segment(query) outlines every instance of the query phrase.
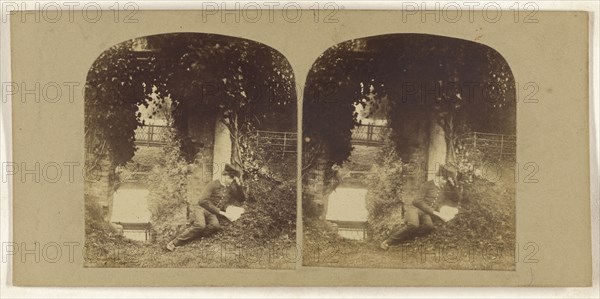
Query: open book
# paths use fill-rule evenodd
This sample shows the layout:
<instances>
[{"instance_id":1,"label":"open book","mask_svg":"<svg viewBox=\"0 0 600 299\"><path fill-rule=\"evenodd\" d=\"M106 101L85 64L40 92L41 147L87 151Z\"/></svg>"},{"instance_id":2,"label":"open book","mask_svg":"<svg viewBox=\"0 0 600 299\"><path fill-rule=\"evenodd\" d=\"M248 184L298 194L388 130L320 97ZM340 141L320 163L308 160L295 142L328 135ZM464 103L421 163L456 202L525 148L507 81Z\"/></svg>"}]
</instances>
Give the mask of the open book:
<instances>
[{"instance_id":1,"label":"open book","mask_svg":"<svg viewBox=\"0 0 600 299\"><path fill-rule=\"evenodd\" d=\"M453 219L458 213L458 208L451 207L447 206L442 206L439 210L439 212L438 216L443 219L446 223L447 222Z\"/></svg>"},{"instance_id":2,"label":"open book","mask_svg":"<svg viewBox=\"0 0 600 299\"><path fill-rule=\"evenodd\" d=\"M235 221L241 217L241 216L245 211L245 209L244 208L231 205L225 209L225 215L231 222Z\"/></svg>"}]
</instances>

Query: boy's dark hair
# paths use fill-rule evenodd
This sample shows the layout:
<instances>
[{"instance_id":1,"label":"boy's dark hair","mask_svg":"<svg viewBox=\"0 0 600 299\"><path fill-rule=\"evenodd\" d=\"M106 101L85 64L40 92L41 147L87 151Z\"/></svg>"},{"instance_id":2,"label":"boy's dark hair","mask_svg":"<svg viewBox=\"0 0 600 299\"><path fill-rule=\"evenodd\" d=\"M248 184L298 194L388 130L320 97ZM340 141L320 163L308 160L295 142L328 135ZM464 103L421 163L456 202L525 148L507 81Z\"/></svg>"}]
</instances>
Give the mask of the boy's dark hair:
<instances>
[{"instance_id":1,"label":"boy's dark hair","mask_svg":"<svg viewBox=\"0 0 600 299\"><path fill-rule=\"evenodd\" d=\"M239 177L241 176L241 172L234 167L233 165L229 164L225 164L224 170L223 170L222 174L225 175L226 175L232 178Z\"/></svg>"}]
</instances>

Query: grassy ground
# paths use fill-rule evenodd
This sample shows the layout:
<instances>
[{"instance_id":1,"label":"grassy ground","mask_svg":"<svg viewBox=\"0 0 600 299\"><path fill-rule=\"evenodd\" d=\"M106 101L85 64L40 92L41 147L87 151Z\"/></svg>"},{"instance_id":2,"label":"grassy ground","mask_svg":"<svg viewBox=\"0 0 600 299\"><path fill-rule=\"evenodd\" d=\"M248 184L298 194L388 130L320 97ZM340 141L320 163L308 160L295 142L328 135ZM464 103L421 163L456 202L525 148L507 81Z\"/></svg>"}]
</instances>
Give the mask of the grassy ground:
<instances>
[{"instance_id":1,"label":"grassy ground","mask_svg":"<svg viewBox=\"0 0 600 299\"><path fill-rule=\"evenodd\" d=\"M172 237L163 237L152 243L144 243L127 239L120 235L106 222L102 218L102 212L96 200L86 197L86 210L85 267L107 267L111 268L128 267L159 268L248 268L271 269L294 269L301 250L296 245L293 231L288 234L282 233L277 238L276 235L264 236L256 233L262 228L254 219L239 220L232 224L226 224L220 232L208 238L200 238L178 248L173 252L166 250L165 246ZM268 224L267 219L262 218L264 223Z\"/></svg>"},{"instance_id":2,"label":"grassy ground","mask_svg":"<svg viewBox=\"0 0 600 299\"><path fill-rule=\"evenodd\" d=\"M251 243L238 244L233 242L220 242L213 240L199 240L178 248L173 252L166 251L160 244L145 244L134 241L120 240L110 244L104 243L102 247L89 247L86 252L86 267L102 267L117 268L124 267L131 268L135 267L148 268L246 268L269 269L293 269L298 258L295 244L289 241L275 242L271 244Z\"/></svg>"},{"instance_id":3,"label":"grassy ground","mask_svg":"<svg viewBox=\"0 0 600 299\"><path fill-rule=\"evenodd\" d=\"M287 237L282 237L267 243L247 238L237 241L223 232L209 238L196 240L177 248L173 253L164 248L166 242L144 243L127 239L120 235L106 222L101 218L101 210L94 200L86 200L86 216L85 267L107 267L111 268L130 267L163 268L253 268L276 269L294 269L298 253L295 243Z\"/></svg>"},{"instance_id":4,"label":"grassy ground","mask_svg":"<svg viewBox=\"0 0 600 299\"><path fill-rule=\"evenodd\" d=\"M315 226L327 226L322 223L306 228L304 239L304 253L303 266L366 268L447 269L455 269L474 270L478 269L493 270L515 270L514 248L503 242L497 242L480 239L474 239L469 242L446 242L442 239L428 237L415 239L398 246L392 246L388 251L384 251L379 248L379 242L364 242L345 239L336 236L334 232L324 233L324 229Z\"/></svg>"}]
</instances>

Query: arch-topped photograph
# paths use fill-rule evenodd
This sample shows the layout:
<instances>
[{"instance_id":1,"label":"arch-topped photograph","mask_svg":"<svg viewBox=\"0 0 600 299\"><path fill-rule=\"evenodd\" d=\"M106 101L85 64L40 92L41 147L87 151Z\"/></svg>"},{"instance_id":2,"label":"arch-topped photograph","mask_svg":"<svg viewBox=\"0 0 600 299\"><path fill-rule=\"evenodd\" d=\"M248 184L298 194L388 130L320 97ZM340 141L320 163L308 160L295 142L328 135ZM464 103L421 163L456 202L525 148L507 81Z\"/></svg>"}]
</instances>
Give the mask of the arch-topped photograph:
<instances>
[{"instance_id":1,"label":"arch-topped photograph","mask_svg":"<svg viewBox=\"0 0 600 299\"><path fill-rule=\"evenodd\" d=\"M320 55L314 63L306 80L303 105L303 206L305 251L310 251L309 244L325 244L337 253L334 260L304 258L304 266L321 266L384 268L441 268L514 270L515 218L516 100L515 80L507 62L500 53L483 44L449 37L420 34L389 34L349 40L333 46ZM447 260L432 259L421 261L422 251L431 252L459 251L460 255ZM485 256L491 252L502 255Z\"/></svg>"},{"instance_id":2,"label":"arch-topped photograph","mask_svg":"<svg viewBox=\"0 0 600 299\"><path fill-rule=\"evenodd\" d=\"M269 46L249 40L221 35L197 33L174 33L140 37L122 42L101 53L88 72L85 94L85 150L87 177L85 185L86 267L218 267L251 268L293 268L295 261L287 256L251 259L234 259L208 258L203 254L207 249L238 248L255 251L267 251L266 243L276 242L284 250L295 250L296 210L296 173L297 139L295 78L290 65L283 55ZM116 251L121 252L119 256L110 255Z\"/></svg>"}]
</instances>

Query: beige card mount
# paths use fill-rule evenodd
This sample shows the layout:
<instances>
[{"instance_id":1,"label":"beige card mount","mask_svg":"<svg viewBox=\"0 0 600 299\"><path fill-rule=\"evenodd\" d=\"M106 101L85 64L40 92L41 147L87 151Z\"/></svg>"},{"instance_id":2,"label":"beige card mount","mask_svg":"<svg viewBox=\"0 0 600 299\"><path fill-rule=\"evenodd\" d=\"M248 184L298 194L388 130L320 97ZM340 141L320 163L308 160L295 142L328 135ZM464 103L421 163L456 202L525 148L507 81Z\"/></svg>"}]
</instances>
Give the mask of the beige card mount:
<instances>
[{"instance_id":1,"label":"beige card mount","mask_svg":"<svg viewBox=\"0 0 600 299\"><path fill-rule=\"evenodd\" d=\"M200 11L136 11L128 17L105 14L95 19L79 14L52 22L15 12L11 17L12 109L13 113L12 202L13 241L11 245L13 284L21 286L587 286L591 284L591 261L588 116L588 14L584 12L536 12L534 16L511 15L492 20L475 11L475 17L424 23L420 16L400 11L297 11L296 15L277 10L248 12L238 19Z\"/></svg>"}]
</instances>

